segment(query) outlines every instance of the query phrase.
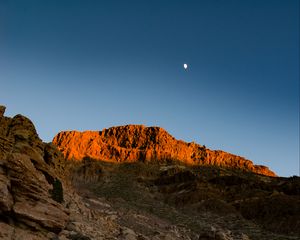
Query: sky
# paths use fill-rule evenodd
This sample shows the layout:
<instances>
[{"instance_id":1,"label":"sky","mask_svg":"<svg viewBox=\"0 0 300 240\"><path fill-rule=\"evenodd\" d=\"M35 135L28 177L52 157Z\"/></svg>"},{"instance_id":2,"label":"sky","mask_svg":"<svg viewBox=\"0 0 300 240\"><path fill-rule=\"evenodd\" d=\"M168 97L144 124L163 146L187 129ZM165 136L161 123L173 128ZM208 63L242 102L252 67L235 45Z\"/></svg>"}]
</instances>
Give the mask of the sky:
<instances>
[{"instance_id":1,"label":"sky","mask_svg":"<svg viewBox=\"0 0 300 240\"><path fill-rule=\"evenodd\" d=\"M211 149L221 149L250 159L256 164L267 166L281 176L299 175L299 1L295 0L159 0L89 0L52 0L0 0L0 104L7 106L6 115L11 116L21 113L33 121L41 138L48 143L61 130L101 130L108 127L129 124L139 124L162 127L175 137L189 142L194 141ZM183 69L184 63L188 64L188 70Z\"/></svg>"}]
</instances>

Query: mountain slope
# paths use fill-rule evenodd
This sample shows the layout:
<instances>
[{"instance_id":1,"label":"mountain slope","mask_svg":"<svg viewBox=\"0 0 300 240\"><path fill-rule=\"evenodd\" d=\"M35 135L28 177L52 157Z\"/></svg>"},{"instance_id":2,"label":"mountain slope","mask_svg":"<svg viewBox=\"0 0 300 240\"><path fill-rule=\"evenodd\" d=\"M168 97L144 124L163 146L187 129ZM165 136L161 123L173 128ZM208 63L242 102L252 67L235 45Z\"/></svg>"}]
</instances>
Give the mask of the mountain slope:
<instances>
[{"instance_id":1,"label":"mountain slope","mask_svg":"<svg viewBox=\"0 0 300 240\"><path fill-rule=\"evenodd\" d=\"M253 239L266 240L299 239L300 230L300 179L296 177L288 178L270 177L243 170L242 168L220 167L216 165L188 164L168 158L140 158L139 161L119 163L95 160L86 157L81 161L67 161L54 144L42 142L32 122L22 115L17 115L12 118L3 116L6 107L0 106L0 239L9 240L41 240L45 239L58 240L79 240L102 239L153 240L166 239L197 240L201 239L216 240L246 240ZM137 131L132 140L110 137L106 139L107 143L115 141L115 145L144 149L133 141L145 139L146 145L162 151L162 157L168 147L173 151L169 141L176 146L177 141L161 129L151 129L147 131L157 131L157 137L153 134L143 134L141 139ZM117 155L112 154L113 159L123 160ZM184 150L186 142L178 141L182 145ZM203 152L209 151L197 144ZM111 131L114 136L119 131ZM167 140L164 142L161 131ZM203 154L200 160L208 156Z\"/></svg>"},{"instance_id":2,"label":"mountain slope","mask_svg":"<svg viewBox=\"0 0 300 240\"><path fill-rule=\"evenodd\" d=\"M64 131L59 133L54 137L53 142L64 155L68 159L81 160L85 157L89 157L97 160L101 160L113 162L157 161L161 162L174 160L193 165L213 165L243 170L252 172L268 176L277 176L265 166L255 165L249 160L223 151L216 151L210 150L196 143L187 143L181 140L177 140L162 128L156 127L146 127L142 125L127 125L125 126L114 127L100 131L87 131L83 132L73 131Z\"/></svg>"},{"instance_id":3,"label":"mountain slope","mask_svg":"<svg viewBox=\"0 0 300 240\"><path fill-rule=\"evenodd\" d=\"M114 239L124 239L127 235L132 236L135 232L118 224L114 219L110 219L111 214L104 212L98 208L90 208L85 199L82 198L71 185L69 179L69 168L67 162L53 143L45 143L40 139L32 122L27 118L19 114L11 118L4 116L5 111L5 107L0 105L0 240L67 240ZM106 205L103 201L97 200L98 204Z\"/></svg>"}]
</instances>

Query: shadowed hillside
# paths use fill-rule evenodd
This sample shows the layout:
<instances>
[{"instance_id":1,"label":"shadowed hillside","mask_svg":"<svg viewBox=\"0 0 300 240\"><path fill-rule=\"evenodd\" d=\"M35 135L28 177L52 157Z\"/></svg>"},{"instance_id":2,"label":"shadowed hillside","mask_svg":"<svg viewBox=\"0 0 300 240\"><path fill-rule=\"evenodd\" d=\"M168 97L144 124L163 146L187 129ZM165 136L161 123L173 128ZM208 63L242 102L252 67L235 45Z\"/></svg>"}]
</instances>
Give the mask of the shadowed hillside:
<instances>
[{"instance_id":1,"label":"shadowed hillside","mask_svg":"<svg viewBox=\"0 0 300 240\"><path fill-rule=\"evenodd\" d=\"M183 226L201 235L211 234L211 228L221 232L225 237L220 239L298 239L300 222L300 195L299 191L300 179L296 177L290 178L273 178L242 171L212 166L193 166L184 164L180 162L156 163L151 162L117 163L107 162L86 158L82 161L69 161L71 169L71 177L73 184L87 199L96 197L107 200L110 206L120 212L127 212L119 215L118 221L136 231L147 230L150 234L154 234L152 226L139 222L135 215L137 213L151 219L156 218L167 221L177 226ZM206 239L216 239L214 238L202 238Z\"/></svg>"}]
</instances>

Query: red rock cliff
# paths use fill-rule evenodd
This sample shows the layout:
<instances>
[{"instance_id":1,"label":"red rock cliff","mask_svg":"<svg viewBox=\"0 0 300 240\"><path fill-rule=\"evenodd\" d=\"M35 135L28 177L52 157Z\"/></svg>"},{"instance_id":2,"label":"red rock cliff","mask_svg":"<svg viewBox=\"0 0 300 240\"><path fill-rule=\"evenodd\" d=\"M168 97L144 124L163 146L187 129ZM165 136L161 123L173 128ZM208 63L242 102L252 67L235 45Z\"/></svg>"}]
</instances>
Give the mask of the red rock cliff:
<instances>
[{"instance_id":1,"label":"red rock cliff","mask_svg":"<svg viewBox=\"0 0 300 240\"><path fill-rule=\"evenodd\" d=\"M161 128L157 127L146 127L142 125L127 125L125 126L114 127L100 131L87 131L83 132L73 131L65 131L61 132L54 137L53 142L57 146L67 159L81 160L85 157L90 157L94 159L107 161L118 162L151 161L178 160L189 164L198 165L215 165L246 170L265 175L272 176L277 176L266 167L255 165L250 161L242 157L221 151L212 151L198 144L185 142L174 138L168 132Z\"/></svg>"}]
</instances>

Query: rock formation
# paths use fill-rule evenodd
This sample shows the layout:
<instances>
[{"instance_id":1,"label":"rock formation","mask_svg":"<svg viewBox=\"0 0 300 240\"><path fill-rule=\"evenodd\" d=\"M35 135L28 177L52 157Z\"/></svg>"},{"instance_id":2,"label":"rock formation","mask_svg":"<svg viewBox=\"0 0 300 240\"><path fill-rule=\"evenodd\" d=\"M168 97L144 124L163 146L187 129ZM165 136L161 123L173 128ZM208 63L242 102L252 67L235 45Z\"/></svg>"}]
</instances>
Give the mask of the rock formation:
<instances>
[{"instance_id":1,"label":"rock formation","mask_svg":"<svg viewBox=\"0 0 300 240\"><path fill-rule=\"evenodd\" d=\"M68 217L68 211L51 197L51 192L53 189L53 180L61 178L54 168L49 167L44 158L49 152L50 148L56 147L45 144L39 139L34 126L31 121L22 115L18 115L12 118L3 117L5 107L0 107L0 183L0 213L1 217L4 221L0 223L1 224L0 239L9 239L40 239L39 234L33 234L24 230L28 228L35 231L49 231L55 233L59 232L64 228L67 223ZM54 150L59 154L58 150Z\"/></svg>"},{"instance_id":2,"label":"rock formation","mask_svg":"<svg viewBox=\"0 0 300 240\"><path fill-rule=\"evenodd\" d=\"M132 219L139 216L134 212L127 212L120 209L116 211L102 199L82 197L71 185L68 174L70 170L61 152L51 143L45 143L41 141L32 122L27 118L21 115L17 115L12 118L4 117L5 107L0 106L0 239L7 240L42 240L46 239L57 240L79 239L83 240L98 239L149 239L141 233L136 232L126 225L118 223L118 219L121 215L127 218ZM133 220L148 226L155 230L156 239L189 239L190 231L182 227L173 226L168 222L161 220L161 226L157 226L157 222L153 220L150 225L146 217L144 220ZM101 168L95 170L93 165L87 164L76 173L82 176L82 181L99 181L97 174L101 173Z\"/></svg>"},{"instance_id":3,"label":"rock formation","mask_svg":"<svg viewBox=\"0 0 300 240\"><path fill-rule=\"evenodd\" d=\"M299 193L300 179L296 177L289 178L271 177L251 173L253 172L271 175L269 169L256 166L246 159L220 151L213 151L194 143L186 143L175 139L161 128L147 128L143 126L127 126L107 129L100 132L64 132L57 135L54 142L59 146L68 146L62 150L67 157L84 161L67 161L62 154L53 143L45 143L41 141L32 122L21 114L11 118L3 116L6 108L0 105L0 239L9 240L64 240L119 239L136 240L140 239L147 240L171 239L175 240L224 239L246 240L251 239L298 239L300 226L300 202ZM97 158L111 162L92 160ZM124 164L115 164L116 160ZM161 164L152 163L159 160Z\"/></svg>"},{"instance_id":4,"label":"rock formation","mask_svg":"<svg viewBox=\"0 0 300 240\"><path fill-rule=\"evenodd\" d=\"M63 240L70 239L107 239L113 236L117 236L122 228L117 224L101 216L95 211L88 209L84 204L83 200L75 191L69 183L65 166L66 161L63 156L52 143L43 143L39 137L33 124L29 119L21 115L16 115L14 118L4 117L5 107L0 106L0 239L9 240L28 240L59 239Z\"/></svg>"},{"instance_id":5,"label":"rock formation","mask_svg":"<svg viewBox=\"0 0 300 240\"><path fill-rule=\"evenodd\" d=\"M163 129L158 127L146 127L142 125L125 125L127 126L114 127L100 131L87 131L83 132L73 131L64 131L59 133L54 137L53 142L64 155L68 159L81 160L85 157L89 157L94 159L115 162L156 161L164 161L175 160L194 165L213 165L243 170L269 176L275 176L275 173L264 166L255 165L250 161L242 157L238 156L222 151L216 151L210 150L196 143L188 143L176 139Z\"/></svg>"}]
</instances>

